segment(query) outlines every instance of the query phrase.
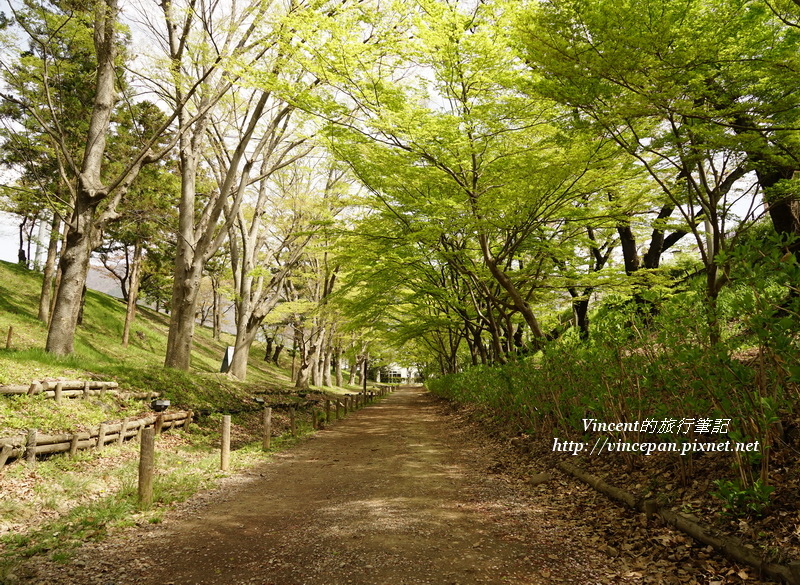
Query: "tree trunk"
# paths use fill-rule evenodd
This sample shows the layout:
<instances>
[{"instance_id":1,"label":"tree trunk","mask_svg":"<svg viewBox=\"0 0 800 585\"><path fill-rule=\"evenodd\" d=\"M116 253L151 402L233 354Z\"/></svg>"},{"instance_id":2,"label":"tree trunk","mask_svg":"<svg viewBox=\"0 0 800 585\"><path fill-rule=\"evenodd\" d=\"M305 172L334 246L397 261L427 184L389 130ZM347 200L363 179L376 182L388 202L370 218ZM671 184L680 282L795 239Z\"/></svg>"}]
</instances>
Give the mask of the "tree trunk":
<instances>
[{"instance_id":1,"label":"tree trunk","mask_svg":"<svg viewBox=\"0 0 800 585\"><path fill-rule=\"evenodd\" d=\"M264 361L268 361L272 358L273 350L273 337L266 337L266 347L265 352Z\"/></svg>"},{"instance_id":2,"label":"tree trunk","mask_svg":"<svg viewBox=\"0 0 800 585\"><path fill-rule=\"evenodd\" d=\"M221 339L221 320L222 316L221 305L221 295L216 284L215 284L213 292L212 337L218 341ZM216 281L212 279L212 283Z\"/></svg>"},{"instance_id":3,"label":"tree trunk","mask_svg":"<svg viewBox=\"0 0 800 585\"><path fill-rule=\"evenodd\" d=\"M295 388L300 389L306 389L309 387L309 383L311 372L311 365L313 361L313 356L316 351L316 346L306 347L308 346L304 343L300 345L300 366L297 373L297 378Z\"/></svg>"},{"instance_id":4,"label":"tree trunk","mask_svg":"<svg viewBox=\"0 0 800 585\"><path fill-rule=\"evenodd\" d=\"M640 259L637 250L636 241L629 224L617 225L617 231L620 237L620 242L623 254L623 258L626 274L629 276L636 272L640 266Z\"/></svg>"},{"instance_id":5,"label":"tree trunk","mask_svg":"<svg viewBox=\"0 0 800 585\"><path fill-rule=\"evenodd\" d=\"M179 229L174 269L169 332L164 366L186 371L189 370L197 301L202 273L200 259L203 253L196 249L197 243L194 231L196 189L197 159L194 152L196 146L188 135L184 134L180 139L181 181L181 195L179 207Z\"/></svg>"},{"instance_id":6,"label":"tree trunk","mask_svg":"<svg viewBox=\"0 0 800 585\"><path fill-rule=\"evenodd\" d=\"M61 235L61 221L60 216L56 213L53 218L46 260L44 266L42 287L39 304L38 319L44 323L48 323L50 315L50 306L53 295L53 289L55 280L58 245Z\"/></svg>"},{"instance_id":7,"label":"tree trunk","mask_svg":"<svg viewBox=\"0 0 800 585\"><path fill-rule=\"evenodd\" d=\"M331 366L331 358L332 350L328 347L324 353L322 369L322 385L326 387L332 387Z\"/></svg>"},{"instance_id":8,"label":"tree trunk","mask_svg":"<svg viewBox=\"0 0 800 585\"><path fill-rule=\"evenodd\" d=\"M575 317L575 323L579 332L579 336L581 340L587 340L589 337L589 321L588 316L589 298L588 294L584 294L583 298L573 299L572 303L573 309L573 313Z\"/></svg>"},{"instance_id":9,"label":"tree trunk","mask_svg":"<svg viewBox=\"0 0 800 585\"><path fill-rule=\"evenodd\" d=\"M343 380L341 362L341 348L337 347L334 351L333 358L333 363L335 370L335 383L337 387L343 387Z\"/></svg>"},{"instance_id":10,"label":"tree trunk","mask_svg":"<svg viewBox=\"0 0 800 585\"><path fill-rule=\"evenodd\" d=\"M355 365L352 361L349 361L349 376L348 385L355 385L356 381L356 375L358 367L356 361Z\"/></svg>"},{"instance_id":11,"label":"tree trunk","mask_svg":"<svg viewBox=\"0 0 800 585\"><path fill-rule=\"evenodd\" d=\"M196 304L198 296L201 274L191 265L185 267L181 261L176 261L173 288L173 294L170 313L170 323L165 362L165 366L186 371L189 369L191 352L195 322Z\"/></svg>"},{"instance_id":12,"label":"tree trunk","mask_svg":"<svg viewBox=\"0 0 800 585\"><path fill-rule=\"evenodd\" d=\"M129 284L129 293L127 301L126 315L125 320L122 339L123 348L128 346L130 330L136 314L136 305L138 298L138 294L140 277L142 260L143 246L142 242L137 242L134 248L134 252L130 269Z\"/></svg>"},{"instance_id":13,"label":"tree trunk","mask_svg":"<svg viewBox=\"0 0 800 585\"><path fill-rule=\"evenodd\" d=\"M27 258L24 245L24 233L25 226L28 220L28 217L24 216L19 226L19 240L18 259L18 263L23 266L27 267Z\"/></svg>"},{"instance_id":14,"label":"tree trunk","mask_svg":"<svg viewBox=\"0 0 800 585\"><path fill-rule=\"evenodd\" d=\"M229 373L238 379L244 381L246 377L250 350L258 332L259 321L251 319L249 323L243 327L237 327L237 338L236 338L234 354Z\"/></svg>"},{"instance_id":15,"label":"tree trunk","mask_svg":"<svg viewBox=\"0 0 800 585\"><path fill-rule=\"evenodd\" d=\"M480 235L479 239L485 263L495 279L506 291L511 298L515 307L522 315L532 332L534 337L542 342L546 338L541 329L533 311L528 303L522 296L513 282L503 270L498 267L496 262L489 250L488 241L485 235Z\"/></svg>"},{"instance_id":16,"label":"tree trunk","mask_svg":"<svg viewBox=\"0 0 800 585\"><path fill-rule=\"evenodd\" d=\"M279 365L279 357L281 353L284 348L284 344L277 344L276 346L273 354L271 360L275 365Z\"/></svg>"},{"instance_id":17,"label":"tree trunk","mask_svg":"<svg viewBox=\"0 0 800 585\"><path fill-rule=\"evenodd\" d=\"M61 280L57 292L46 344L46 350L56 355L67 355L73 352L74 336L78 323L84 288L88 272L90 256L93 248L95 205L86 205L87 194L80 191L67 233L66 244L60 262Z\"/></svg>"},{"instance_id":18,"label":"tree trunk","mask_svg":"<svg viewBox=\"0 0 800 585\"><path fill-rule=\"evenodd\" d=\"M96 245L96 237L102 228L103 219L99 220L100 226L95 224L97 206L111 195L101 179L106 147L106 138L116 97L117 71L116 73L118 12L117 0L106 0L95 5L94 43L97 60L94 97L94 102L86 136L86 145L79 173L73 211L67 233L65 248L60 262L61 278L49 327L46 348L48 352L58 355L72 354L83 289L85 286L91 252ZM143 159L139 159L128 171L117 187L115 198L110 207L119 201L141 167ZM109 208L103 213L106 218L113 210Z\"/></svg>"}]
</instances>

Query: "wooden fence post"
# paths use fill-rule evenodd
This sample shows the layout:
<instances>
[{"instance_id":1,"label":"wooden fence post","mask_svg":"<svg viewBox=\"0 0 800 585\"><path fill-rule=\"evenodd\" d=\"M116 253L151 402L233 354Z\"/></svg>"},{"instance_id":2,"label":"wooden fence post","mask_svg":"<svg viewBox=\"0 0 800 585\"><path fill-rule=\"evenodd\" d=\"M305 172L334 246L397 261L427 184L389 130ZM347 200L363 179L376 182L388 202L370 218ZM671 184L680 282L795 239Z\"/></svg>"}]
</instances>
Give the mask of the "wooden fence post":
<instances>
[{"instance_id":1,"label":"wooden fence post","mask_svg":"<svg viewBox=\"0 0 800 585\"><path fill-rule=\"evenodd\" d=\"M120 446L123 444L128 425L129 418L125 417L121 423L120 428L119 434L117 440L117 445Z\"/></svg>"},{"instance_id":2,"label":"wooden fence post","mask_svg":"<svg viewBox=\"0 0 800 585\"><path fill-rule=\"evenodd\" d=\"M325 403L325 423L328 424L330 423L331 415L331 409L330 400L326 398Z\"/></svg>"},{"instance_id":3,"label":"wooden fence post","mask_svg":"<svg viewBox=\"0 0 800 585\"><path fill-rule=\"evenodd\" d=\"M263 419L262 430L263 434L262 443L262 450L267 452L270 448L271 436L271 419L272 411L271 407L265 407L263 413Z\"/></svg>"},{"instance_id":4,"label":"wooden fence post","mask_svg":"<svg viewBox=\"0 0 800 585\"><path fill-rule=\"evenodd\" d=\"M290 426L291 435L295 438L297 434L296 429L295 408L290 406L289 410Z\"/></svg>"},{"instance_id":5,"label":"wooden fence post","mask_svg":"<svg viewBox=\"0 0 800 585\"><path fill-rule=\"evenodd\" d=\"M230 464L230 445L231 423L231 419L230 415L224 415L222 421L222 432L221 455L221 471L228 471Z\"/></svg>"},{"instance_id":6,"label":"wooden fence post","mask_svg":"<svg viewBox=\"0 0 800 585\"><path fill-rule=\"evenodd\" d=\"M10 349L11 347L11 343L13 332L13 326L10 325L8 331L6 343L6 349Z\"/></svg>"},{"instance_id":7,"label":"wooden fence post","mask_svg":"<svg viewBox=\"0 0 800 585\"><path fill-rule=\"evenodd\" d=\"M70 443L69 453L69 457L75 457L77 453L78 449L78 445L79 437L77 433L72 435Z\"/></svg>"},{"instance_id":8,"label":"wooden fence post","mask_svg":"<svg viewBox=\"0 0 800 585\"><path fill-rule=\"evenodd\" d=\"M316 409L312 409L312 427L315 431L319 428L318 413Z\"/></svg>"},{"instance_id":9,"label":"wooden fence post","mask_svg":"<svg viewBox=\"0 0 800 585\"><path fill-rule=\"evenodd\" d=\"M335 402L336 416L336 421L340 420L341 416L340 411L341 407L341 403L338 398L337 398Z\"/></svg>"},{"instance_id":10,"label":"wooden fence post","mask_svg":"<svg viewBox=\"0 0 800 585\"><path fill-rule=\"evenodd\" d=\"M56 404L60 404L62 399L63 383L64 382L59 381L56 385L55 389L54 390L54 399Z\"/></svg>"},{"instance_id":11,"label":"wooden fence post","mask_svg":"<svg viewBox=\"0 0 800 585\"><path fill-rule=\"evenodd\" d=\"M155 445L155 434L154 429L150 428L142 430L140 449L138 496L139 508L146 509L152 504L153 490L153 479L155 463L154 459Z\"/></svg>"},{"instance_id":12,"label":"wooden fence post","mask_svg":"<svg viewBox=\"0 0 800 585\"><path fill-rule=\"evenodd\" d=\"M194 411L190 410L187 412L187 416L184 423L183 429L186 433L188 431L193 418L193 412Z\"/></svg>"},{"instance_id":13,"label":"wooden fence post","mask_svg":"<svg viewBox=\"0 0 800 585\"><path fill-rule=\"evenodd\" d=\"M164 422L163 418L163 414L158 414L154 423L154 429L156 436L160 435L162 431Z\"/></svg>"},{"instance_id":14,"label":"wooden fence post","mask_svg":"<svg viewBox=\"0 0 800 585\"><path fill-rule=\"evenodd\" d=\"M83 393L82 397L83 399L87 399L89 397L90 383L87 379L84 383L83 389Z\"/></svg>"},{"instance_id":15,"label":"wooden fence post","mask_svg":"<svg viewBox=\"0 0 800 585\"><path fill-rule=\"evenodd\" d=\"M27 436L26 443L26 461L31 464L35 463L36 452L37 436L37 429L29 429Z\"/></svg>"},{"instance_id":16,"label":"wooden fence post","mask_svg":"<svg viewBox=\"0 0 800 585\"><path fill-rule=\"evenodd\" d=\"M105 442L106 430L106 426L103 422L99 426L98 433L97 446L97 450L101 450L104 448Z\"/></svg>"}]
</instances>

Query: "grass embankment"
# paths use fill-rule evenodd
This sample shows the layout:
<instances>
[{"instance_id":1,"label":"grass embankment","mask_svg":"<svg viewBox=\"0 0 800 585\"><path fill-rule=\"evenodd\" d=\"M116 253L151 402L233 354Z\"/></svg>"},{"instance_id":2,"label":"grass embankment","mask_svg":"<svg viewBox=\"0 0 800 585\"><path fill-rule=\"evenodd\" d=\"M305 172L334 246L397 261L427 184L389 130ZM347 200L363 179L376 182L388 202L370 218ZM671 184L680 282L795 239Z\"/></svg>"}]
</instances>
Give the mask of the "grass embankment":
<instances>
[{"instance_id":1,"label":"grass embankment","mask_svg":"<svg viewBox=\"0 0 800 585\"><path fill-rule=\"evenodd\" d=\"M25 384L47 378L78 380L95 379L118 381L121 392L157 392L172 402L172 408L184 408L205 413L189 431L168 432L158 439L154 506L148 511L136 510L137 443L108 447L102 451L80 452L77 457L55 456L31 466L17 461L0 470L0 583L13 581L13 568L20 559L46 553L56 559L69 559L70 549L88 538L100 539L110 527L136 523L159 522L167 506L213 484L219 478L218 431L222 413L233 412L233 472L264 460L259 444L255 443L259 430L260 406L254 399L254 394L274 395L284 403L292 387L288 369L262 361L262 348L254 347L246 382L238 382L218 372L223 352L234 338L226 333L216 341L208 328L196 327L190 373L163 368L169 316L140 307L127 348L121 344L125 305L119 300L95 291L87 291L84 321L76 334L74 355L56 358L43 351L47 327L36 319L41 276L11 263L0 262L0 384ZM68 432L149 412L149 402L111 396L65 400L59 405L43 396L0 396L0 436L19 434L20 429L36 428L45 433ZM285 431L289 423L278 411L272 418L275 432ZM286 436L273 441L273 450L283 448L294 440ZM299 418L299 435L310 432L309 421ZM13 329L10 349L4 349L9 326Z\"/></svg>"}]
</instances>

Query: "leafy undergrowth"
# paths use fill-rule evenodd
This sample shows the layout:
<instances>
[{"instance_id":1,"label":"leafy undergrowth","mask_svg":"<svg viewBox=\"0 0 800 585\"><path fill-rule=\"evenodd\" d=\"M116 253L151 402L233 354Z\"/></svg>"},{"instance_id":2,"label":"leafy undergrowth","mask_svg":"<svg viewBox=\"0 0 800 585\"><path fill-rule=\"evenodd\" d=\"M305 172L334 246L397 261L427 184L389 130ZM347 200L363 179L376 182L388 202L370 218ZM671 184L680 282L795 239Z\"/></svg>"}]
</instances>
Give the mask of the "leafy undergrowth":
<instances>
[{"instance_id":1,"label":"leafy undergrowth","mask_svg":"<svg viewBox=\"0 0 800 585\"><path fill-rule=\"evenodd\" d=\"M515 475L525 482L543 472L549 472L555 479L542 483L534 482L532 489L545 490L557 499L566 500L597 541L598 549L619 561L619 566L633 576L644 566L669 566L677 560L684 568L680 575L667 574L658 583L690 584L711 583L718 585L762 583L756 569L730 561L709 547L658 521L647 521L643 514L632 511L556 468L559 461L566 461L641 499L655 499L661 506L683 514L712 529L713 533L735 537L762 556L765 561L787 565L800 558L800 470L796 455L800 445L785 445L773 451L770 482L774 490L766 495L766 505L751 509L747 504L758 499L752 490L738 490L739 499L724 496L719 484L731 481L733 464L731 457L716 453L688 456L660 453L627 457L614 453L575 456L553 451L553 439L521 433L484 406L450 401L451 412L479 428L496 447L496 460L490 472Z\"/></svg>"}]
</instances>

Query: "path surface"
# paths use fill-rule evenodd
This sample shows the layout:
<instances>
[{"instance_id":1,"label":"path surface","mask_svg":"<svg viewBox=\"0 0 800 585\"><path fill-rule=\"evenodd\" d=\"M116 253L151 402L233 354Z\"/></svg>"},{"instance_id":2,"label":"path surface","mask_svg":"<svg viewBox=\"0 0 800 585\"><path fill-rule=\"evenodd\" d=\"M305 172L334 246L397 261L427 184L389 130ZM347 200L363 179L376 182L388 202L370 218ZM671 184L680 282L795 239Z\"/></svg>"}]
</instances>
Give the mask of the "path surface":
<instances>
[{"instance_id":1,"label":"path surface","mask_svg":"<svg viewBox=\"0 0 800 585\"><path fill-rule=\"evenodd\" d=\"M207 502L169 518L163 525L127 531L102 544L83 547L75 561L57 572L43 571L36 583L124 585L130 584L301 585L440 585L572 583L606 583L608 559L582 540L568 518L558 517L533 495L523 495L500 476L487 473L489 451L445 414L436 400L418 389L404 388L382 401L356 412L256 470L247 480Z\"/></svg>"}]
</instances>

